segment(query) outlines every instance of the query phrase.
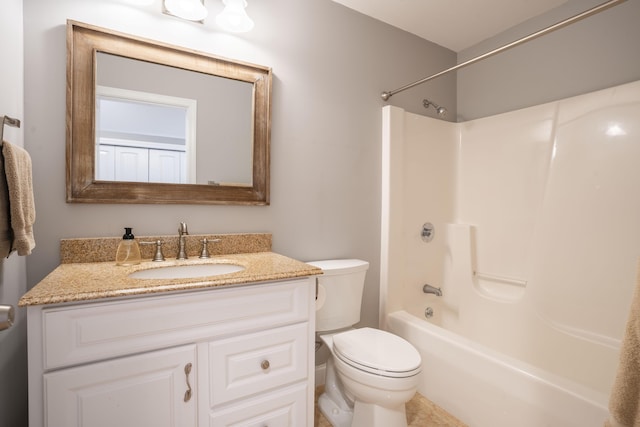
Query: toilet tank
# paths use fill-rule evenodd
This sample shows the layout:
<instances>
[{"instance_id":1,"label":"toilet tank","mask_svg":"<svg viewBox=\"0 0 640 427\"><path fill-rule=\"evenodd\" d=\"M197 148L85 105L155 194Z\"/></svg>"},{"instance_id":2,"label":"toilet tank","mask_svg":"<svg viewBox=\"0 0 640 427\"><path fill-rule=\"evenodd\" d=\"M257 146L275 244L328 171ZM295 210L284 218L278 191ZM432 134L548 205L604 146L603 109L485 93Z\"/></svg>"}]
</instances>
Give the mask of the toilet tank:
<instances>
[{"instance_id":1,"label":"toilet tank","mask_svg":"<svg viewBox=\"0 0 640 427\"><path fill-rule=\"evenodd\" d=\"M306 263L323 269L323 275L317 276L316 323L316 331L328 331L350 327L360 321L360 316L363 290L366 272L369 266L368 262L356 259L341 259L337 260L311 261Z\"/></svg>"}]
</instances>

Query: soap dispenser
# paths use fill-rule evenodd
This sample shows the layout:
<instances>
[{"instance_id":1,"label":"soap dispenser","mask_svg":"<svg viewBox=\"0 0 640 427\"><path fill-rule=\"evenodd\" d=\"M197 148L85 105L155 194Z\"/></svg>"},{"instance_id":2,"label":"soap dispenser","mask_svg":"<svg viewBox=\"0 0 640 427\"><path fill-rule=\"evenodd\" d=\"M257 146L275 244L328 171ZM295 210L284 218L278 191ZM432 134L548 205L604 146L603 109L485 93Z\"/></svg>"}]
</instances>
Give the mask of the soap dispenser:
<instances>
[{"instance_id":1,"label":"soap dispenser","mask_svg":"<svg viewBox=\"0 0 640 427\"><path fill-rule=\"evenodd\" d=\"M125 233L122 240L119 244L116 255L116 265L126 266L139 264L141 260L141 256L139 246L132 233L132 228L125 227Z\"/></svg>"}]
</instances>

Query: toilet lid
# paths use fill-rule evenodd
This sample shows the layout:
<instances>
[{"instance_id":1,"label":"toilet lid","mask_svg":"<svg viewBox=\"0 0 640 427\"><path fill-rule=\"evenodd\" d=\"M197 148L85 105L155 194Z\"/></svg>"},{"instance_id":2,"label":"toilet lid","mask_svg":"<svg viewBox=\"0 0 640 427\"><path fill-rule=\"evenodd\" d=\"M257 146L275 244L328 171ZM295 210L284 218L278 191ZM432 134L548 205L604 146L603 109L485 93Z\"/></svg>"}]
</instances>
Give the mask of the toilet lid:
<instances>
[{"instance_id":1,"label":"toilet lid","mask_svg":"<svg viewBox=\"0 0 640 427\"><path fill-rule=\"evenodd\" d=\"M346 363L361 370L383 376L398 377L405 377L415 375L420 371L421 357L417 350L408 342L400 337L385 331L369 328L360 328L337 334L333 338L333 346L334 354Z\"/></svg>"}]
</instances>

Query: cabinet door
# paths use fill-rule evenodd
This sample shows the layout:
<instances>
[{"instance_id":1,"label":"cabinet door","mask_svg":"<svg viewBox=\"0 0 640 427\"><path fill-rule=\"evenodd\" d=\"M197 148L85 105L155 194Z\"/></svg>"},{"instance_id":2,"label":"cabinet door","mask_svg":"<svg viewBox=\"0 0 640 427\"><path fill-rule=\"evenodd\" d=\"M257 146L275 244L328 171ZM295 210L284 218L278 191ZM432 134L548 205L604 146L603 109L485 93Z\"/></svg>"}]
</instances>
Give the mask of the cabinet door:
<instances>
[{"instance_id":1,"label":"cabinet door","mask_svg":"<svg viewBox=\"0 0 640 427\"><path fill-rule=\"evenodd\" d=\"M149 149L149 182L170 183L185 183L187 182L182 180L182 171L186 169L186 165L183 163L184 159L183 152L167 150Z\"/></svg>"},{"instance_id":2,"label":"cabinet door","mask_svg":"<svg viewBox=\"0 0 640 427\"><path fill-rule=\"evenodd\" d=\"M115 146L115 179L118 181L145 182L149 182L149 150L145 148L130 147L122 146Z\"/></svg>"},{"instance_id":3,"label":"cabinet door","mask_svg":"<svg viewBox=\"0 0 640 427\"><path fill-rule=\"evenodd\" d=\"M196 400L189 390L196 390L196 349L195 344L152 352L53 372L44 375L45 401L45 418L48 426L81 427L140 427L144 426L163 427L196 426Z\"/></svg>"},{"instance_id":4,"label":"cabinet door","mask_svg":"<svg viewBox=\"0 0 640 427\"><path fill-rule=\"evenodd\" d=\"M115 147L111 145L100 144L98 150L96 165L97 169L96 176L96 180L111 181L115 180Z\"/></svg>"}]
</instances>

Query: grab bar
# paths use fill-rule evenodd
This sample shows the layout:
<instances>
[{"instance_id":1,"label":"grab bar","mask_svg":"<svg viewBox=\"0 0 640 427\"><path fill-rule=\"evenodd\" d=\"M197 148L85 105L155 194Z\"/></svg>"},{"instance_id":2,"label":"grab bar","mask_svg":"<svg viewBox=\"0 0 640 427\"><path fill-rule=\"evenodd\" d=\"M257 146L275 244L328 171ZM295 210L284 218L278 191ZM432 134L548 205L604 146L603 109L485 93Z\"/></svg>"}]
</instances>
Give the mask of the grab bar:
<instances>
[{"instance_id":1,"label":"grab bar","mask_svg":"<svg viewBox=\"0 0 640 427\"><path fill-rule=\"evenodd\" d=\"M516 278L486 273L479 272L474 270L474 276L480 279L490 280L514 285L522 287L526 287L528 281Z\"/></svg>"}]
</instances>

